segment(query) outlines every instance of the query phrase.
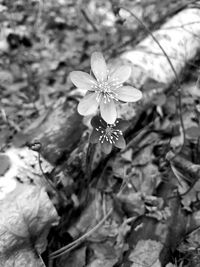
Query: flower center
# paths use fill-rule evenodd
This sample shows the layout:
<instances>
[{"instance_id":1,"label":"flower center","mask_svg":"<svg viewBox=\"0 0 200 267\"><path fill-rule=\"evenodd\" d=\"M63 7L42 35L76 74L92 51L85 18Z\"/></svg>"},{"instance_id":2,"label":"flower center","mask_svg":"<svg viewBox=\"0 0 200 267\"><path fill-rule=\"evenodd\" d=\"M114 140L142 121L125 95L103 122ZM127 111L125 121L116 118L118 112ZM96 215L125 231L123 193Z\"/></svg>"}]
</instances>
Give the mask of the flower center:
<instances>
[{"instance_id":1,"label":"flower center","mask_svg":"<svg viewBox=\"0 0 200 267\"><path fill-rule=\"evenodd\" d=\"M103 127L99 126L99 127L95 129L102 134L100 135L99 140L102 144L105 140L111 144L115 144L115 143L119 138L119 136L123 135L122 131L118 129L114 128L112 128L116 126L116 124L111 124L113 125L106 125L108 126L104 129ZM118 121L115 122L118 123Z\"/></svg>"},{"instance_id":2,"label":"flower center","mask_svg":"<svg viewBox=\"0 0 200 267\"><path fill-rule=\"evenodd\" d=\"M97 94L97 99L96 97L97 102L100 102L102 99L105 104L108 102L110 102L111 99L113 99L116 101L118 101L118 95L115 91L115 90L123 85L120 83L115 79L112 79L112 81L108 75L107 80L102 81L98 80L97 80L96 84L93 87L94 90Z\"/></svg>"}]
</instances>

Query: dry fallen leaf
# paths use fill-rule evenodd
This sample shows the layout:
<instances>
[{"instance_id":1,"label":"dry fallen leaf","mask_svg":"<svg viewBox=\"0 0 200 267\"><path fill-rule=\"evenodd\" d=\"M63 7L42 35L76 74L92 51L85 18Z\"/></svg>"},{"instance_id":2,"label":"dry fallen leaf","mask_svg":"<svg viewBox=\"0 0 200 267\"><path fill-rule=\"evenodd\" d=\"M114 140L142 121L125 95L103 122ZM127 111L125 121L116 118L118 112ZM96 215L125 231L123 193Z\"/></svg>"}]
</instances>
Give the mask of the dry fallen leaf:
<instances>
[{"instance_id":1,"label":"dry fallen leaf","mask_svg":"<svg viewBox=\"0 0 200 267\"><path fill-rule=\"evenodd\" d=\"M134 249L130 255L129 258L133 263L131 266L132 267L139 267L143 266L148 267L161 267L161 265L159 259L159 254L163 246L161 243L154 240L149 240L143 240L139 241Z\"/></svg>"}]
</instances>

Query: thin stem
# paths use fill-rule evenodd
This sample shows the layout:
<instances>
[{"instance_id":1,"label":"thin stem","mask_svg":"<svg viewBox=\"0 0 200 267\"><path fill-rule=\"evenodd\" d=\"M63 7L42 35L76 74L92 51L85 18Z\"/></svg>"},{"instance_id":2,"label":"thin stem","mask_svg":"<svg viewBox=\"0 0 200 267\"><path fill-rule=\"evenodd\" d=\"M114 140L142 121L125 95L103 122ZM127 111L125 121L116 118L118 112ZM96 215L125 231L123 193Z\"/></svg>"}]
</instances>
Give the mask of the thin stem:
<instances>
[{"instance_id":1,"label":"thin stem","mask_svg":"<svg viewBox=\"0 0 200 267\"><path fill-rule=\"evenodd\" d=\"M39 151L38 153L38 161L39 167L43 176L45 180L50 186L53 190L54 191L58 192L57 191L56 188L54 186L49 180L49 179L44 172L41 164L41 155Z\"/></svg>"},{"instance_id":2,"label":"thin stem","mask_svg":"<svg viewBox=\"0 0 200 267\"><path fill-rule=\"evenodd\" d=\"M80 8L82 9L80 10L82 14L85 19L91 26L93 30L93 31L98 32L98 28L96 26L90 18L84 8Z\"/></svg>"},{"instance_id":3,"label":"thin stem","mask_svg":"<svg viewBox=\"0 0 200 267\"><path fill-rule=\"evenodd\" d=\"M111 208L108 212L96 226L90 230L85 234L71 243L54 252L50 254L50 259L54 259L60 256L69 252L79 245L82 242L99 228L108 218L112 213L113 212L113 208ZM125 184L123 185L122 185L118 193L117 194L118 197L123 191L127 185Z\"/></svg>"},{"instance_id":4,"label":"thin stem","mask_svg":"<svg viewBox=\"0 0 200 267\"><path fill-rule=\"evenodd\" d=\"M41 162L41 155L39 151L38 152L38 161L39 167L44 178L46 182L50 187L56 195L57 196L59 201L61 202L59 203L65 203L66 201L66 200L60 193L57 189L55 185L49 180L48 176L44 173Z\"/></svg>"},{"instance_id":5,"label":"thin stem","mask_svg":"<svg viewBox=\"0 0 200 267\"><path fill-rule=\"evenodd\" d=\"M107 219L111 214L113 211L113 209L111 208L101 221L93 228L85 234L71 243L54 252L50 254L50 258L53 259L58 257L68 252L79 244L98 229Z\"/></svg>"},{"instance_id":6,"label":"thin stem","mask_svg":"<svg viewBox=\"0 0 200 267\"><path fill-rule=\"evenodd\" d=\"M182 194L178 194L171 196L167 197L167 201L168 200L176 198L180 198L188 194L193 188L197 181L196 180L194 181L193 182L189 188L183 193Z\"/></svg>"},{"instance_id":7,"label":"thin stem","mask_svg":"<svg viewBox=\"0 0 200 267\"><path fill-rule=\"evenodd\" d=\"M174 156L174 158L179 154L182 149L185 142L185 131L184 124L182 116L182 107L181 90L181 85L176 71L169 57L162 46L158 41L151 31L148 28L133 12L122 6L118 6L119 9L123 9L129 13L129 14L135 18L137 22L141 24L142 26L146 31L152 38L161 50L166 58L174 74L176 82L178 87L177 91L178 95L177 104L177 109L179 113L180 122L183 134L183 141L182 145L180 149Z\"/></svg>"},{"instance_id":8,"label":"thin stem","mask_svg":"<svg viewBox=\"0 0 200 267\"><path fill-rule=\"evenodd\" d=\"M46 266L40 254L38 253L37 253L40 260L40 264L41 263L43 267L47 267Z\"/></svg>"}]
</instances>

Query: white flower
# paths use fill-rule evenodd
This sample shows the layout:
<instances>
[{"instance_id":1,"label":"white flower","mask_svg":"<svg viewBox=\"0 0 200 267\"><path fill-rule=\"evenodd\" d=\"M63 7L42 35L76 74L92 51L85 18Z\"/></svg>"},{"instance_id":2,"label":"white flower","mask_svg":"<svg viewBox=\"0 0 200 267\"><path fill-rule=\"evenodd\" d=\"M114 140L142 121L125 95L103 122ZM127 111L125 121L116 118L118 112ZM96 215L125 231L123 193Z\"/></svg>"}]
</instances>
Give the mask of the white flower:
<instances>
[{"instance_id":1,"label":"white flower","mask_svg":"<svg viewBox=\"0 0 200 267\"><path fill-rule=\"evenodd\" d=\"M137 89L131 86L123 86L123 83L128 80L131 74L131 66L121 66L117 68L113 71L109 71L102 53L98 52L94 52L91 57L91 68L95 78L88 74L84 72L80 71L74 71L70 73L71 80L76 87L88 91L85 96L80 102L78 106L78 111L81 115L85 116L90 115L96 112L100 105L100 110L101 116L108 124L112 124L116 121L117 117L117 113L115 103L120 100L124 102L136 102L142 98L142 93Z\"/></svg>"}]
</instances>

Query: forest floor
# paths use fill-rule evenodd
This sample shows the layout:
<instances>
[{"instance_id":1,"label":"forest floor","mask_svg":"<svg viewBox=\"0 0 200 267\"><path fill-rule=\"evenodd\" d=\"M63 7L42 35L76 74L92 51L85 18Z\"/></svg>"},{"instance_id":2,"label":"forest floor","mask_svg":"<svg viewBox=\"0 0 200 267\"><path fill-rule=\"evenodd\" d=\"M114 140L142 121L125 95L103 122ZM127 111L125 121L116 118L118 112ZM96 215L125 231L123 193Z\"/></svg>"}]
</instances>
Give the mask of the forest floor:
<instances>
[{"instance_id":1,"label":"forest floor","mask_svg":"<svg viewBox=\"0 0 200 267\"><path fill-rule=\"evenodd\" d=\"M121 151L115 150L109 156L104 158L85 183L85 193L79 192L74 184L81 184L77 175L73 186L68 182L55 183L56 189L68 201L65 209L52 197L60 217L60 223L51 229L46 249L42 255L43 266L52 267L113 267L141 267L160 266L175 267L182 266L191 267L200 266L199 241L200 233L199 229L200 186L198 179L200 168L199 152L200 128L200 119L199 50L194 58L186 63L178 78L183 88L182 95L177 96L173 91L177 82L171 82L169 90L165 90L157 97L153 99L152 104L142 111L130 132L125 136L127 148ZM83 96L83 92L75 88L69 76L71 71L82 71L90 73L90 60L93 52L101 51L107 61L113 61L125 52L131 50L148 35L145 29L137 24L134 18L126 14L124 20L119 16L117 7L122 5L136 13L151 32L158 29L168 20L189 5L191 1L171 1L152 0L148 1L92 0L59 0L55 1L29 0L19 0L15 1L1 0L0 5L0 145L2 153L13 147L19 148L25 146L30 140L29 132L41 127L41 125L57 103L67 98L78 103ZM170 145L178 149L185 147L177 157L170 156ZM65 158L60 157L62 164L56 162L53 167L64 170ZM58 255L53 252L69 244L64 253ZM164 238L164 231L168 226L173 236ZM153 88L158 89L162 84L151 79ZM86 234L82 241L75 243L74 250L72 242ZM78 153L73 146L72 162ZM84 127L88 127L87 117L83 122ZM186 129L180 128L182 118ZM180 217L188 227L182 227ZM171 184L162 196L166 189L164 184ZM152 89L149 81L145 86ZM81 140L85 141L88 130ZM175 198L177 203L168 203ZM181 98L182 110L178 102ZM0 168L0 176L3 168L3 164ZM83 200L87 200L86 204L82 205ZM166 252L164 248L170 246Z\"/></svg>"}]
</instances>

